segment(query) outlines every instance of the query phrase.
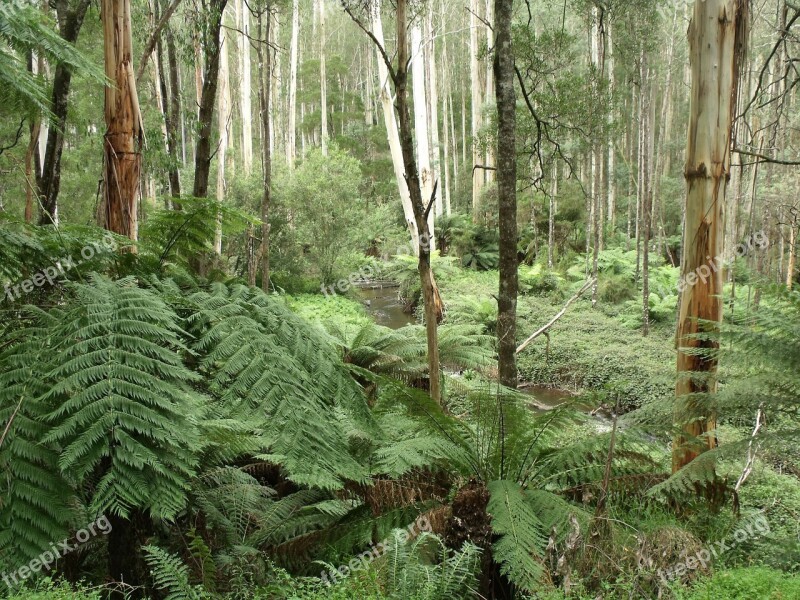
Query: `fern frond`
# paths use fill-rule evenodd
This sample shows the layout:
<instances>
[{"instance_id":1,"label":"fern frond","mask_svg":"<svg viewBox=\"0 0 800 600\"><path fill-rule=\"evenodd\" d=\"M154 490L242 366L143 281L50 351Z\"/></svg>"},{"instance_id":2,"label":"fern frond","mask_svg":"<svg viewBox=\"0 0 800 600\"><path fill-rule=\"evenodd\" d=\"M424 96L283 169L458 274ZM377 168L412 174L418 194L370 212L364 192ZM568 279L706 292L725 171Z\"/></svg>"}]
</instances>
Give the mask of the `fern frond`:
<instances>
[{"instance_id":1,"label":"fern frond","mask_svg":"<svg viewBox=\"0 0 800 600\"><path fill-rule=\"evenodd\" d=\"M494 481L489 484L490 499L486 511L491 515L493 532L499 537L492 547L493 558L501 567L501 571L511 581L524 591L533 592L538 586L544 573L541 557L546 547L548 533L544 525L534 511L530 501L520 486L513 481Z\"/></svg>"}]
</instances>

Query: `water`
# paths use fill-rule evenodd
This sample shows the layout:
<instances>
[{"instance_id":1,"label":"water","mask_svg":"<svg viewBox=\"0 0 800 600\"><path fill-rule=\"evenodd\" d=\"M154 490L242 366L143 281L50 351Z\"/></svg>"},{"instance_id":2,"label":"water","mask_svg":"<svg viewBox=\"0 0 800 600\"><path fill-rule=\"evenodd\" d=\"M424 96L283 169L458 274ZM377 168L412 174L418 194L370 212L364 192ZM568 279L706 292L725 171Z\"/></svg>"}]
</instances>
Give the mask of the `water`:
<instances>
[{"instance_id":1,"label":"water","mask_svg":"<svg viewBox=\"0 0 800 600\"><path fill-rule=\"evenodd\" d=\"M532 385L519 389L524 393L531 397L531 409L536 413L541 414L552 410L561 404L571 399L574 396L569 392L563 390ZM611 430L612 424L612 420L605 414L598 412L593 412L595 407L585 404L579 403L574 407L582 412L592 416L592 422L595 428L598 433L603 433Z\"/></svg>"},{"instance_id":2,"label":"water","mask_svg":"<svg viewBox=\"0 0 800 600\"><path fill-rule=\"evenodd\" d=\"M535 412L546 412L553 409L572 398L572 394L564 390L533 385L519 389L524 393L531 396Z\"/></svg>"},{"instance_id":3,"label":"water","mask_svg":"<svg viewBox=\"0 0 800 600\"><path fill-rule=\"evenodd\" d=\"M415 316L405 313L403 304L399 298L397 287L364 287L359 290L361 298L367 312L377 324L394 329L399 329L407 325L416 323Z\"/></svg>"}]
</instances>

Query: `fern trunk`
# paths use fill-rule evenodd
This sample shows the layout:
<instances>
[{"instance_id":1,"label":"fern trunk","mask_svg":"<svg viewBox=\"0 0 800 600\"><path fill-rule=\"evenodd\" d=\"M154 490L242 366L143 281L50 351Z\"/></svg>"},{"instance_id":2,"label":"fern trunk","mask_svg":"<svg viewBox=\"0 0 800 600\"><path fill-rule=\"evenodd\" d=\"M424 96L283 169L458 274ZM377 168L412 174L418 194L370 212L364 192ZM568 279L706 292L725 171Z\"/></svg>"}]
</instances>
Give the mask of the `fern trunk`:
<instances>
[{"instance_id":1,"label":"fern trunk","mask_svg":"<svg viewBox=\"0 0 800 600\"><path fill-rule=\"evenodd\" d=\"M679 323L676 340L678 347L675 422L682 431L674 440L672 457L673 471L679 470L705 450L716 447L716 412L709 404L708 395L716 391L717 360L713 354L719 344L711 340L696 336L709 325L713 331L722 320L723 273L718 263L723 254L725 197L730 174L730 157L732 122L735 114L740 65L747 33L748 8L745 0L697 0L689 30L692 77L691 106L685 174L687 191Z\"/></svg>"}]
</instances>

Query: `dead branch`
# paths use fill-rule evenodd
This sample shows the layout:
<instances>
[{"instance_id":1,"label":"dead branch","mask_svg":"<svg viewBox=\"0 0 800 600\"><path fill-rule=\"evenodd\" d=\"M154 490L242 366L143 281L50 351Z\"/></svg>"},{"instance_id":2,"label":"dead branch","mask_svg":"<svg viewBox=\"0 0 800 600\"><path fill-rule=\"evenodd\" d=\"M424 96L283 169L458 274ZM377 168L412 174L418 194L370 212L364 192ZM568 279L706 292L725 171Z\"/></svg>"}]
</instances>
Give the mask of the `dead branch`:
<instances>
[{"instance_id":1,"label":"dead branch","mask_svg":"<svg viewBox=\"0 0 800 600\"><path fill-rule=\"evenodd\" d=\"M516 354L520 353L532 343L539 336L546 333L560 318L564 316L571 305L576 301L589 289L593 286L596 280L594 279L589 279L583 286L573 297L569 299L562 309L544 326L537 331L522 343L516 350Z\"/></svg>"}]
</instances>

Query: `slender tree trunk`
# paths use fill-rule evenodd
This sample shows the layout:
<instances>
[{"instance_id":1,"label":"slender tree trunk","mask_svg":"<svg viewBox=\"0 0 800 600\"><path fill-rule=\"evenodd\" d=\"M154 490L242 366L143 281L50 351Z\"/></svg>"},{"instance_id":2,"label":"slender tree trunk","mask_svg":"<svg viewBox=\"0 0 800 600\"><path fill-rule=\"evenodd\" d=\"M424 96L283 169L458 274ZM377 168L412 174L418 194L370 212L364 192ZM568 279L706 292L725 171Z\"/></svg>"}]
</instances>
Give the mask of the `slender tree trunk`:
<instances>
[{"instance_id":1,"label":"slender tree trunk","mask_svg":"<svg viewBox=\"0 0 800 600\"><path fill-rule=\"evenodd\" d=\"M481 113L482 101L480 74L480 64L478 56L479 47L478 46L479 22L476 16L479 12L478 0L470 0L470 67L471 89L471 118L473 145L472 184L472 202L473 222L478 223L481 218L481 208L480 204L485 175L483 169L474 168L482 163L482 159L478 138L482 124L482 117Z\"/></svg>"},{"instance_id":2,"label":"slender tree trunk","mask_svg":"<svg viewBox=\"0 0 800 600\"><path fill-rule=\"evenodd\" d=\"M391 96L389 71L381 56L380 50L375 49L378 53L377 59L379 83L380 84L379 93L395 176L406 222L409 229L415 254L419 254L419 234L417 227L408 184L405 178L405 168L397 120ZM381 15L380 10L380 2L377 0L372 7L371 18L371 25L372 33L381 48L385 48Z\"/></svg>"},{"instance_id":3,"label":"slender tree trunk","mask_svg":"<svg viewBox=\"0 0 800 600\"><path fill-rule=\"evenodd\" d=\"M554 264L555 224L555 215L556 209L555 204L558 193L558 162L554 159L552 167L551 184L551 188L549 196L548 227L548 269L552 271Z\"/></svg>"},{"instance_id":4,"label":"slender tree trunk","mask_svg":"<svg viewBox=\"0 0 800 600\"><path fill-rule=\"evenodd\" d=\"M723 255L725 195L730 171L730 154L732 127L742 59L744 54L749 17L746 0L697 0L689 32L692 77L690 115L685 176L687 184L685 243L681 277L694 279L693 285L683 285L677 336L678 347L675 422L682 430L673 443L673 470L676 471L693 460L702 450L716 447L716 413L705 394L716 392L717 358L713 355L699 355L698 350L715 351L718 342L695 336L706 323L720 323L722 319L722 270L708 265L709 256L713 262Z\"/></svg>"},{"instance_id":5,"label":"slender tree trunk","mask_svg":"<svg viewBox=\"0 0 800 600\"><path fill-rule=\"evenodd\" d=\"M320 98L321 120L321 142L322 152L324 156L328 156L328 114L326 60L325 42L326 40L325 17L325 0L319 0L319 24L320 46Z\"/></svg>"},{"instance_id":6,"label":"slender tree trunk","mask_svg":"<svg viewBox=\"0 0 800 600\"><path fill-rule=\"evenodd\" d=\"M253 166L252 115L252 87L250 45L250 12L244 0L236 0L235 6L236 10L236 22L240 33L237 34L239 57L240 82L241 84L239 97L240 105L242 133L242 164L245 175L250 175Z\"/></svg>"},{"instance_id":7,"label":"slender tree trunk","mask_svg":"<svg viewBox=\"0 0 800 600\"><path fill-rule=\"evenodd\" d=\"M41 174L37 181L38 195L41 202L41 211L39 221L41 225L58 223L58 197L60 188L61 168L61 160L64 144L64 138L68 113L69 94L71 86L71 70L63 63L57 63L54 74L51 108L54 119L47 131L47 137ZM79 0L72 9L69 0L57 0L55 4L57 21L59 25L59 34L66 41L75 45L91 0Z\"/></svg>"},{"instance_id":8,"label":"slender tree trunk","mask_svg":"<svg viewBox=\"0 0 800 600\"><path fill-rule=\"evenodd\" d=\"M438 188L434 189L434 173L431 167L426 96L425 89L426 74L421 26L418 19L412 26L412 55L411 59L414 114L414 123L416 138L419 171L422 196L426 209L431 201L435 202L434 195L438 195ZM429 210L427 220L428 230L431 234L430 245L430 250L435 250L433 231L435 210Z\"/></svg>"},{"instance_id":9,"label":"slender tree trunk","mask_svg":"<svg viewBox=\"0 0 800 600\"><path fill-rule=\"evenodd\" d=\"M224 203L226 192L226 179L227 151L230 144L231 94L230 88L229 53L228 49L230 44L224 29L221 30L219 67L218 108L217 114L218 120L217 167L216 188L216 200L220 205ZM218 256L222 254L222 221L221 214L219 212L215 231L214 250Z\"/></svg>"},{"instance_id":10,"label":"slender tree trunk","mask_svg":"<svg viewBox=\"0 0 800 600\"><path fill-rule=\"evenodd\" d=\"M169 91L169 119L167 120L168 144L170 162L168 173L171 195L175 198L180 198L181 194L180 173L179 166L185 157L178 157L178 145L179 125L183 120L181 106L181 92L178 61L174 35L171 28L168 24L165 31L170 90ZM173 204L173 208L180 209L180 204Z\"/></svg>"},{"instance_id":11,"label":"slender tree trunk","mask_svg":"<svg viewBox=\"0 0 800 600\"><path fill-rule=\"evenodd\" d=\"M606 171L607 191L607 205L606 218L610 228L610 234L614 236L616 225L616 198L617 194L616 179L616 158L614 138L610 133L607 139L607 167ZM606 26L606 51L608 68L609 96L612 100L612 105L608 115L609 130L614 121L616 111L615 94L616 89L615 76L615 65L613 45L612 25L610 19Z\"/></svg>"},{"instance_id":12,"label":"slender tree trunk","mask_svg":"<svg viewBox=\"0 0 800 600\"><path fill-rule=\"evenodd\" d=\"M227 0L209 0L208 10L204 17L206 20L202 42L205 58L205 65L199 107L199 131L197 137L195 163L195 173L193 189L193 197L204 198L208 196L208 186L212 156L212 134L214 110L217 93L220 65L222 20Z\"/></svg>"},{"instance_id":13,"label":"slender tree trunk","mask_svg":"<svg viewBox=\"0 0 800 600\"><path fill-rule=\"evenodd\" d=\"M396 7L398 65L394 76L401 146L405 168L405 175L410 194L420 241L418 269L423 295L427 343L427 352L430 383L430 394L434 401L441 404L440 369L438 339L438 323L442 317L442 304L431 266L431 254L429 242L431 238L425 213L427 200L423 198L415 157L410 110L408 104L408 44L407 35L408 21L406 0L397 0Z\"/></svg>"},{"instance_id":14,"label":"slender tree trunk","mask_svg":"<svg viewBox=\"0 0 800 600\"><path fill-rule=\"evenodd\" d=\"M796 245L797 225L792 222L789 227L789 253L786 277L786 286L791 291L793 287L796 264Z\"/></svg>"},{"instance_id":15,"label":"slender tree trunk","mask_svg":"<svg viewBox=\"0 0 800 600\"><path fill-rule=\"evenodd\" d=\"M484 105L489 106L495 101L495 85L492 61L486 60L485 73ZM484 27L486 38L486 47L493 50L494 36L491 26L494 19L494 0L485 0L485 12L484 19L489 25ZM490 142L486 147L484 163L487 167L495 167L495 148ZM494 181L495 172L492 170L485 170L483 174L484 180L487 184Z\"/></svg>"},{"instance_id":16,"label":"slender tree trunk","mask_svg":"<svg viewBox=\"0 0 800 600\"><path fill-rule=\"evenodd\" d=\"M642 316L643 324L642 331L644 337L648 336L650 331L649 304L650 295L649 280L650 244L652 235L652 186L650 165L652 157L652 115L651 111L652 97L652 81L651 70L648 63L648 57L645 52L641 68L642 108L643 120L641 124L643 141L643 152L640 158L642 165L642 223L641 227L643 235L642 248L642 279L643 295Z\"/></svg>"},{"instance_id":17,"label":"slender tree trunk","mask_svg":"<svg viewBox=\"0 0 800 600\"><path fill-rule=\"evenodd\" d=\"M103 201L98 213L98 221L100 226L136 241L138 232L137 210L141 169L141 148L143 137L142 124L132 60L131 0L102 0L101 8L104 36L105 74L112 84L105 87L105 120L107 129L104 138L104 172Z\"/></svg>"},{"instance_id":18,"label":"slender tree trunk","mask_svg":"<svg viewBox=\"0 0 800 600\"><path fill-rule=\"evenodd\" d=\"M448 92L449 113L450 125L450 137L452 141L452 156L453 178L453 187L454 191L457 190L459 169L458 164L458 150L456 132L454 124L454 113L452 95ZM448 204L448 215L450 215L450 207Z\"/></svg>"},{"instance_id":19,"label":"slender tree trunk","mask_svg":"<svg viewBox=\"0 0 800 600\"><path fill-rule=\"evenodd\" d=\"M433 10L431 1L429 5L427 17L425 21L427 42L426 47L427 78L429 83L427 96L428 104L428 128L430 136L431 165L433 181L441 181L439 126L438 106L439 102L436 67L435 38L433 24ZM444 212L442 198L441 183L435 195L435 217L441 217Z\"/></svg>"},{"instance_id":20,"label":"slender tree trunk","mask_svg":"<svg viewBox=\"0 0 800 600\"><path fill-rule=\"evenodd\" d=\"M270 44L271 26L271 15L268 10L264 18L260 12L258 18L258 27L259 35L265 41L256 46L259 69L259 103L262 132L261 148L262 152L263 187L261 205L261 235L262 239L259 253L261 260L262 290L268 294L270 279L270 227L271 191L271 165L272 157L270 143L271 120L270 115L272 65Z\"/></svg>"},{"instance_id":21,"label":"slender tree trunk","mask_svg":"<svg viewBox=\"0 0 800 600\"><path fill-rule=\"evenodd\" d=\"M513 0L495 0L494 76L496 84L496 101L498 122L497 175L500 238L500 282L498 300L498 320L497 324L499 380L501 384L513 388L517 387L516 348L516 311L518 288L516 168L516 96L514 82L514 56L511 31Z\"/></svg>"},{"instance_id":22,"label":"slender tree trunk","mask_svg":"<svg viewBox=\"0 0 800 600\"><path fill-rule=\"evenodd\" d=\"M287 161L290 169L293 169L296 156L296 143L297 133L296 129L297 103L297 83L299 28L299 0L293 0L292 7L292 26L290 48L289 102L288 108L287 157Z\"/></svg>"},{"instance_id":23,"label":"slender tree trunk","mask_svg":"<svg viewBox=\"0 0 800 600\"><path fill-rule=\"evenodd\" d=\"M451 216L451 189L450 166L450 149L449 108L447 96L445 97L443 103L443 122L444 142L443 147L444 161L444 211L447 216ZM446 65L446 44L443 51L443 60Z\"/></svg>"}]
</instances>

